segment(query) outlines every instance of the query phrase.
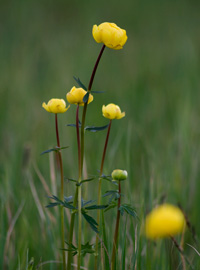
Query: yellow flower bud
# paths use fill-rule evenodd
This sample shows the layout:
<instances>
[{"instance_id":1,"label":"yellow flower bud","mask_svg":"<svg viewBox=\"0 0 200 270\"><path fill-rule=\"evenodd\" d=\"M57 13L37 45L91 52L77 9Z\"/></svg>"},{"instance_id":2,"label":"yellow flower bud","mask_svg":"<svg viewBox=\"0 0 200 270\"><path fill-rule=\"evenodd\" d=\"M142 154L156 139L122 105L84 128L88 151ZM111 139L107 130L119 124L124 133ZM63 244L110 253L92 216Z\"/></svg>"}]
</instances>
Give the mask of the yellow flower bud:
<instances>
[{"instance_id":1,"label":"yellow flower bud","mask_svg":"<svg viewBox=\"0 0 200 270\"><path fill-rule=\"evenodd\" d=\"M44 102L43 102L42 106L47 112L56 113L54 114L59 113L63 113L67 111L69 109L70 105L66 108L66 102L62 99L51 99L47 104Z\"/></svg>"},{"instance_id":2,"label":"yellow flower bud","mask_svg":"<svg viewBox=\"0 0 200 270\"><path fill-rule=\"evenodd\" d=\"M76 88L75 86L70 90L71 91L67 93L66 97L68 102L72 104L74 104L82 106L84 105L83 99L87 92L86 90L85 92L85 90L81 88ZM88 103L88 104L93 101L93 95L89 94Z\"/></svg>"},{"instance_id":3,"label":"yellow flower bud","mask_svg":"<svg viewBox=\"0 0 200 270\"><path fill-rule=\"evenodd\" d=\"M120 107L116 105L111 103L111 104L106 105L108 106L103 105L102 110L103 115L104 117L112 120L113 119L120 119L124 117L125 116L125 112L122 113Z\"/></svg>"},{"instance_id":4,"label":"yellow flower bud","mask_svg":"<svg viewBox=\"0 0 200 270\"><path fill-rule=\"evenodd\" d=\"M111 175L113 180L117 180L119 181L126 180L128 176L128 174L126 170L123 170L117 169L113 171Z\"/></svg>"},{"instance_id":5,"label":"yellow flower bud","mask_svg":"<svg viewBox=\"0 0 200 270\"><path fill-rule=\"evenodd\" d=\"M98 26L96 25L93 26L92 33L94 38L97 43L103 43L108 47L112 49L118 50L123 48L124 44L126 43L127 39L126 31L125 30L120 28L114 23L112 23L104 22Z\"/></svg>"},{"instance_id":6,"label":"yellow flower bud","mask_svg":"<svg viewBox=\"0 0 200 270\"><path fill-rule=\"evenodd\" d=\"M145 227L145 232L147 237L152 239L172 236L182 232L184 225L185 221L184 216L182 212L179 208L169 204L164 204L160 206L159 206L150 212L146 218Z\"/></svg>"}]
</instances>

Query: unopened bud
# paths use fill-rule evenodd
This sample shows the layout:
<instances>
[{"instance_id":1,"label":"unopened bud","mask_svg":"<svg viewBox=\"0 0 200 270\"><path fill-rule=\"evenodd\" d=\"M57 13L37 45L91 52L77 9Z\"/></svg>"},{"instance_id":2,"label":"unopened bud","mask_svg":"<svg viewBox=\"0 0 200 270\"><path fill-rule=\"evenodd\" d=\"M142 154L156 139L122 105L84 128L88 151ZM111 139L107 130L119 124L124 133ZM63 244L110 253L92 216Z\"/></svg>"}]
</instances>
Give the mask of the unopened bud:
<instances>
[{"instance_id":1,"label":"unopened bud","mask_svg":"<svg viewBox=\"0 0 200 270\"><path fill-rule=\"evenodd\" d=\"M128 176L128 174L126 170L123 170L117 169L113 171L111 177L112 175L112 179L114 180L123 181L121 180L126 180Z\"/></svg>"}]
</instances>

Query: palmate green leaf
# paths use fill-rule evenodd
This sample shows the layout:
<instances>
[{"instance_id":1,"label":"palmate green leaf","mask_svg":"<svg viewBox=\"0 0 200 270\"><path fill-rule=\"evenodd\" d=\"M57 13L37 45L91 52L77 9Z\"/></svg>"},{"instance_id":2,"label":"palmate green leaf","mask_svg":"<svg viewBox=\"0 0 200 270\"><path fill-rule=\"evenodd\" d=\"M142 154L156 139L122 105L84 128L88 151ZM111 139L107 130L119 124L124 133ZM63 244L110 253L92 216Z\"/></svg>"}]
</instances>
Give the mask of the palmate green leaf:
<instances>
[{"instance_id":1,"label":"palmate green leaf","mask_svg":"<svg viewBox=\"0 0 200 270\"><path fill-rule=\"evenodd\" d=\"M98 225L97 222L94 220L95 219L87 214L86 213L82 208L82 214L86 221L87 221L91 228L95 233L99 233L98 229L97 228Z\"/></svg>"},{"instance_id":2,"label":"palmate green leaf","mask_svg":"<svg viewBox=\"0 0 200 270\"><path fill-rule=\"evenodd\" d=\"M81 244L81 254L83 257L87 254L91 254L95 253L94 245L89 243L88 241L86 244ZM70 247L66 249L63 250L67 251L71 251L73 256L75 256L78 252L78 248L76 247L72 244L71 243L71 247L66 241L65 243Z\"/></svg>"},{"instance_id":3,"label":"palmate green leaf","mask_svg":"<svg viewBox=\"0 0 200 270\"><path fill-rule=\"evenodd\" d=\"M108 128L109 124L108 125L100 126L101 127L91 126L87 126L86 125L85 130L92 132L96 132L104 130Z\"/></svg>"},{"instance_id":4,"label":"palmate green leaf","mask_svg":"<svg viewBox=\"0 0 200 270\"><path fill-rule=\"evenodd\" d=\"M117 205L117 201L111 201L111 202L105 210L104 212L106 212L111 209L116 207Z\"/></svg>"},{"instance_id":5,"label":"palmate green leaf","mask_svg":"<svg viewBox=\"0 0 200 270\"><path fill-rule=\"evenodd\" d=\"M109 205L113 200L118 200L120 196L119 192L117 191L119 190L109 190L111 191L106 191L106 192L103 196L103 197L110 196L109 203L108 201Z\"/></svg>"},{"instance_id":6,"label":"palmate green leaf","mask_svg":"<svg viewBox=\"0 0 200 270\"><path fill-rule=\"evenodd\" d=\"M89 91L84 95L83 100L84 101L82 102L87 103L89 98L89 93L90 95Z\"/></svg>"},{"instance_id":7,"label":"palmate green leaf","mask_svg":"<svg viewBox=\"0 0 200 270\"><path fill-rule=\"evenodd\" d=\"M62 147L57 147L56 145L56 147L45 151L40 154L41 155L52 152L53 151L57 152L64 149L68 148L70 146Z\"/></svg>"},{"instance_id":8,"label":"palmate green leaf","mask_svg":"<svg viewBox=\"0 0 200 270\"><path fill-rule=\"evenodd\" d=\"M87 90L86 86L82 83L80 79L75 77L74 75L73 77L74 79L80 87L87 91Z\"/></svg>"},{"instance_id":9,"label":"palmate green leaf","mask_svg":"<svg viewBox=\"0 0 200 270\"><path fill-rule=\"evenodd\" d=\"M47 208L54 207L60 205L64 207L72 210L76 210L76 208L71 204L74 202L70 201L72 197L73 196L67 197L65 197L64 201L60 200L59 198L54 195L53 195L49 197L51 199L55 201L56 202L50 202L50 204L46 206Z\"/></svg>"},{"instance_id":10,"label":"palmate green leaf","mask_svg":"<svg viewBox=\"0 0 200 270\"><path fill-rule=\"evenodd\" d=\"M139 218L137 216L137 214L135 210L131 205L127 204L122 204L119 209L120 212L123 217L124 211L130 215L135 218Z\"/></svg>"},{"instance_id":11,"label":"palmate green leaf","mask_svg":"<svg viewBox=\"0 0 200 270\"><path fill-rule=\"evenodd\" d=\"M84 256L89 253L90 254L91 254L95 253L95 249L94 248L93 249L94 245L89 243L88 241L86 244L82 244L81 247L81 254Z\"/></svg>"}]
</instances>

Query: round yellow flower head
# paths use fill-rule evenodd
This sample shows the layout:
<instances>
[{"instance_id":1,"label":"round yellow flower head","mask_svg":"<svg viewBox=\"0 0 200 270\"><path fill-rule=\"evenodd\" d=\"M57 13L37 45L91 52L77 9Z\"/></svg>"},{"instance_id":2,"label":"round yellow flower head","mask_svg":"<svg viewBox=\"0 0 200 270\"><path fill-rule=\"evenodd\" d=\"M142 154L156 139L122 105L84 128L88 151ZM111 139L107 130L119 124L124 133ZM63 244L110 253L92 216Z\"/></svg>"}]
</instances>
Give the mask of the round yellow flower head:
<instances>
[{"instance_id":1,"label":"round yellow flower head","mask_svg":"<svg viewBox=\"0 0 200 270\"><path fill-rule=\"evenodd\" d=\"M92 33L94 38L97 43L104 43L105 45L106 46L112 49L118 50L123 48L124 44L126 43L127 39L126 31L125 30L120 28L114 23L112 23L104 22L98 26L96 25L93 26Z\"/></svg>"},{"instance_id":2,"label":"round yellow flower head","mask_svg":"<svg viewBox=\"0 0 200 270\"><path fill-rule=\"evenodd\" d=\"M120 119L124 117L125 116L125 112L122 113L120 107L116 105L111 103L111 104L106 105L108 106L103 105L102 110L103 116L106 118L111 119L109 120L116 119Z\"/></svg>"},{"instance_id":3,"label":"round yellow flower head","mask_svg":"<svg viewBox=\"0 0 200 270\"><path fill-rule=\"evenodd\" d=\"M84 105L83 99L87 92L86 90L85 92L85 90L81 88L76 88L75 86L70 90L71 91L67 93L66 97L68 102L72 104L74 104L82 106ZM88 104L93 101L93 95L89 94L88 103Z\"/></svg>"},{"instance_id":4,"label":"round yellow flower head","mask_svg":"<svg viewBox=\"0 0 200 270\"><path fill-rule=\"evenodd\" d=\"M119 181L126 180L128 176L128 174L126 170L117 169L113 170L113 171L111 175L113 180L117 180Z\"/></svg>"},{"instance_id":5,"label":"round yellow flower head","mask_svg":"<svg viewBox=\"0 0 200 270\"><path fill-rule=\"evenodd\" d=\"M55 113L55 114L59 113L63 113L67 111L69 109L70 105L66 108L66 102L62 99L52 99L50 100L49 100L47 104L44 102L43 101L42 107L48 112Z\"/></svg>"},{"instance_id":6,"label":"round yellow flower head","mask_svg":"<svg viewBox=\"0 0 200 270\"><path fill-rule=\"evenodd\" d=\"M182 232L184 225L185 221L184 216L182 212L179 208L169 204L164 204L160 206L159 206L151 211L146 218L145 227L145 233L147 237L153 239L167 237L175 235Z\"/></svg>"}]
</instances>

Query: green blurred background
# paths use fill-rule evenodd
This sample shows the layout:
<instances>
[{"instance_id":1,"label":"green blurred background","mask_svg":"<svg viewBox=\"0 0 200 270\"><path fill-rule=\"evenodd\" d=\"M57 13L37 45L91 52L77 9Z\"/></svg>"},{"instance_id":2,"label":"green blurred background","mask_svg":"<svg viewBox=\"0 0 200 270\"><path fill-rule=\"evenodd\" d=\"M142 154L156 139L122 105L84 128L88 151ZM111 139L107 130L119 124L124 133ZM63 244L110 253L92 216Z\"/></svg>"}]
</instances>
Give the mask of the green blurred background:
<instances>
[{"instance_id":1,"label":"green blurred background","mask_svg":"<svg viewBox=\"0 0 200 270\"><path fill-rule=\"evenodd\" d=\"M30 257L34 257L36 262L59 259L56 240L59 236L56 221L53 225L44 207L48 201L47 195L38 176L38 169L52 192L52 174L48 155L40 156L41 152L55 145L54 116L44 111L40 104L52 98L63 98L75 83L73 76L80 77L83 83L87 85L101 45L94 42L91 32L93 25L106 21L113 22L127 31L128 40L123 50L117 51L106 48L98 69L92 90L104 90L105 94L96 94L88 109L87 125L103 125L108 122L101 115L102 104L117 103L126 114L125 118L113 123L106 160L104 173L109 174L115 168L127 169L130 177L123 187L127 202L131 202L136 208L141 219L138 225L141 229L144 215L162 199L175 204L180 203L199 235L200 231L199 207L200 203L199 163L200 159L200 40L200 2L195 0L153 1L98 1L28 0L8 1L2 0L0 4L0 116L1 131L0 172L1 227L0 238L0 265L6 269L24 269L28 251ZM77 159L75 130L65 125L75 122L75 106L71 106L70 110L65 115L59 115L59 123L61 135L61 144L70 146L63 154L66 177L77 178ZM159 254L160 246L154 247L141 237L140 249L137 255L139 269L175 269L176 262L167 262L167 255L161 258ZM89 176L96 174L99 168L106 132L86 133L86 165ZM185 245L186 252L196 268L200 267L198 257L192 248ZM136 221L130 223L131 240L127 241L128 251L132 252ZM33 183L44 214L39 213L33 194ZM186 241L198 249L198 245L193 240L190 232L186 232ZM73 184L69 183L65 195L72 195ZM92 199L89 186L85 190L85 197ZM96 183L91 183L91 190L95 191ZM150 247L155 256L148 255L148 251ZM9 239L8 229L14 226ZM49 266L45 269L56 269L55 265ZM113 217L109 224L114 223L115 211ZM104 189L112 188L106 184ZM19 216L14 215L21 209ZM53 210L52 215L59 215ZM161 249L166 250L165 244Z\"/></svg>"}]
</instances>

